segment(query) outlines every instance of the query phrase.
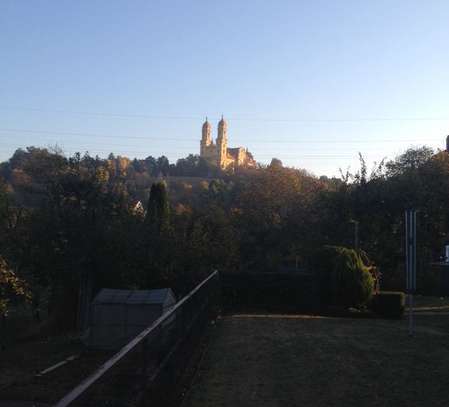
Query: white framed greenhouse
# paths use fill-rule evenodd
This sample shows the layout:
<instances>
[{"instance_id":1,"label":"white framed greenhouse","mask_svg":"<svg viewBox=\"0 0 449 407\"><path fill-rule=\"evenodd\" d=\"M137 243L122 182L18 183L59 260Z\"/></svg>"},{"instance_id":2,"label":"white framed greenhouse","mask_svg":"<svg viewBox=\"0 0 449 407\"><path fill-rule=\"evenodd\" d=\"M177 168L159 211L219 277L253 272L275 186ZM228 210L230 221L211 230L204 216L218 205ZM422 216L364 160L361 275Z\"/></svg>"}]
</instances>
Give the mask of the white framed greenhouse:
<instances>
[{"instance_id":1,"label":"white framed greenhouse","mask_svg":"<svg viewBox=\"0 0 449 407\"><path fill-rule=\"evenodd\" d=\"M158 318L176 304L176 299L173 292L170 288L166 288L149 290L130 290L110 289L104 288L95 297L91 304L88 342L88 346L97 349L118 349L129 341ZM167 321L168 324L173 321Z\"/></svg>"}]
</instances>

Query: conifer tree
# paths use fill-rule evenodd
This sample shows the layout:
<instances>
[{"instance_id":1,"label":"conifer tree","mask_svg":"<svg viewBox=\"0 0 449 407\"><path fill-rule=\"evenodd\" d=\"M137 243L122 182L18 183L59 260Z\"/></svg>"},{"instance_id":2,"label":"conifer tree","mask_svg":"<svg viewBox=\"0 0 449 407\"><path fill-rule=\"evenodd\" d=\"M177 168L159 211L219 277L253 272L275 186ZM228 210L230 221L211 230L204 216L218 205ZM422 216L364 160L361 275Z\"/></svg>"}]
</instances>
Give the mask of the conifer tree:
<instances>
[{"instance_id":1,"label":"conifer tree","mask_svg":"<svg viewBox=\"0 0 449 407\"><path fill-rule=\"evenodd\" d=\"M147 261L146 261L143 285L149 287L161 284L169 280L173 267L173 248L170 242L172 236L170 225L170 214L168 196L165 182L159 182L153 184L151 188L145 220L145 248Z\"/></svg>"},{"instance_id":2,"label":"conifer tree","mask_svg":"<svg viewBox=\"0 0 449 407\"><path fill-rule=\"evenodd\" d=\"M169 227L170 210L166 185L164 182L153 183L151 188L145 221L150 227L152 231L160 234L167 231Z\"/></svg>"}]
</instances>

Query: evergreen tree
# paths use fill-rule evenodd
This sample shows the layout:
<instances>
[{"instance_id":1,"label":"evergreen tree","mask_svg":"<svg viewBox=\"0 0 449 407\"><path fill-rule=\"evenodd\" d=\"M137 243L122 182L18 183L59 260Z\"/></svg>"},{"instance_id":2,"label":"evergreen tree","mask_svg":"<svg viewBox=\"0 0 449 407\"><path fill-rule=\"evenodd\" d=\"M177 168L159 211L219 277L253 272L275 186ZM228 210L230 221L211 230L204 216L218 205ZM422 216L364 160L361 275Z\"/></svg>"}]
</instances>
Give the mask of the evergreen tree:
<instances>
[{"instance_id":1,"label":"evergreen tree","mask_svg":"<svg viewBox=\"0 0 449 407\"><path fill-rule=\"evenodd\" d=\"M168 197L166 186L164 182L153 183L151 188L145 221L144 243L146 255L146 263L144 267L143 285L147 287L153 287L159 285L165 285L173 278L174 258L173 254L172 235L170 225L170 216Z\"/></svg>"},{"instance_id":2,"label":"evergreen tree","mask_svg":"<svg viewBox=\"0 0 449 407\"><path fill-rule=\"evenodd\" d=\"M153 232L161 233L168 230L169 224L169 218L170 212L167 189L166 188L166 184L163 182L159 182L153 184L151 188L150 194L145 221L150 227Z\"/></svg>"}]
</instances>

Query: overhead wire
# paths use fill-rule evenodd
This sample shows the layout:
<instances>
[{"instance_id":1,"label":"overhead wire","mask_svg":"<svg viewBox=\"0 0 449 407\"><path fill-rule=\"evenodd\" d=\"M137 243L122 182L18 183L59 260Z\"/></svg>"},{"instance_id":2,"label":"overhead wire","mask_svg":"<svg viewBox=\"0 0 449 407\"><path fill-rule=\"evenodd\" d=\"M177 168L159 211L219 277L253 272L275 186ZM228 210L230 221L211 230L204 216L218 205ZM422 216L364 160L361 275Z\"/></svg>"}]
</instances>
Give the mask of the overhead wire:
<instances>
[{"instance_id":1,"label":"overhead wire","mask_svg":"<svg viewBox=\"0 0 449 407\"><path fill-rule=\"evenodd\" d=\"M114 138L125 140L130 139L154 141L178 141L199 142L200 138L178 138L159 136L160 137L150 136L125 136L78 132L62 130L63 131L55 130L23 129L13 128L0 128L0 132L5 133L15 133L51 135L89 137ZM346 143L352 143L357 144L362 143L402 143L422 141L422 139L386 139L362 140L358 139L346 140L336 136L334 139L316 140L282 140L245 139L244 142L270 143L275 144L298 144L305 143L309 144L320 143L333 143L337 144ZM436 140L427 140L430 141L438 141Z\"/></svg>"},{"instance_id":2,"label":"overhead wire","mask_svg":"<svg viewBox=\"0 0 449 407\"><path fill-rule=\"evenodd\" d=\"M132 135L102 134L86 132L59 130L11 128L0 128L0 133L13 133L46 136L65 137L39 142L48 143L62 144L65 150L74 152L85 151L96 154L109 154L111 150L88 148L102 143L98 138L105 139L136 140L170 142L177 142L198 143L200 138L192 138ZM284 140L280 138L269 140L263 138L242 140L236 136L235 141L240 144L245 143L250 143L280 145L286 144L293 145L307 145L309 150L312 144L324 144L347 145L354 145L353 150L358 145L388 143L416 143L423 144L423 139L402 139L384 138L364 140L358 139L345 139L341 137L335 137L334 139L318 140L307 138L307 140ZM325 119L309 119L293 118L295 119L234 117L231 116L228 120L236 121L279 122L321 123L352 122L397 121L449 121L449 118L425 117L414 117L390 118L386 117ZM203 116L158 115L113 113L68 111L61 109L46 109L30 107L10 107L0 106L0 110L17 110L94 116L124 118L138 118L160 120L158 119L175 120L198 120ZM326 154L299 154L289 155L279 151L274 151L269 154L257 153L258 158L278 156L285 158L310 159L353 159L355 154L346 155L336 154L332 155ZM97 138L86 143L85 148L75 148L67 146L67 142L73 142L73 140L67 140L66 137L80 137ZM112 147L118 147L123 150L122 154L137 154L142 155L142 150L130 150L128 145L107 143ZM0 134L0 150L7 151L17 147L17 143L8 148L2 141L3 134ZM186 150L171 151L170 156L175 153L184 154L189 152L186 146ZM437 139L424 141L430 143L438 143ZM370 152L376 150L370 147Z\"/></svg>"},{"instance_id":3,"label":"overhead wire","mask_svg":"<svg viewBox=\"0 0 449 407\"><path fill-rule=\"evenodd\" d=\"M397 121L449 121L449 117L375 117L345 118L271 118L266 116L260 117L231 116L227 119L235 121L275 122L296 122L311 123L322 122L322 123L355 122ZM78 111L73 111L61 109L49 109L32 107L14 106L0 106L0 110L31 111L75 115L124 118L130 118L134 119L139 118L157 120L193 120L204 119L203 115L163 115L116 113L96 112Z\"/></svg>"}]
</instances>

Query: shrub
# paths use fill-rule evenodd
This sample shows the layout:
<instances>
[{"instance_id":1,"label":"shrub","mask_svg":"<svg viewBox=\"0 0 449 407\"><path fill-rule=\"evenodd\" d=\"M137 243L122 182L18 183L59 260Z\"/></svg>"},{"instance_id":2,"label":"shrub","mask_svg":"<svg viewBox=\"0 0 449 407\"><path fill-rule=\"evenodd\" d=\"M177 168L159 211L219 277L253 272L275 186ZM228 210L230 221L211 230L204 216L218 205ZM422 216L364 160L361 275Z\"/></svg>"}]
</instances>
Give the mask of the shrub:
<instances>
[{"instance_id":1,"label":"shrub","mask_svg":"<svg viewBox=\"0 0 449 407\"><path fill-rule=\"evenodd\" d=\"M31 294L27 285L25 281L16 276L16 275L13 271L9 269L8 265L4 259L0 256L0 319L7 316L8 312L8 306L12 298L16 297L23 298L27 300L31 300Z\"/></svg>"},{"instance_id":2,"label":"shrub","mask_svg":"<svg viewBox=\"0 0 449 407\"><path fill-rule=\"evenodd\" d=\"M359 254L354 250L343 247L331 246L326 246L316 254L314 264L321 276L322 302L325 304L341 305L347 307L359 307L368 304L373 294L374 288L374 281L370 271L370 267L365 264Z\"/></svg>"},{"instance_id":3,"label":"shrub","mask_svg":"<svg viewBox=\"0 0 449 407\"><path fill-rule=\"evenodd\" d=\"M402 292L382 291L373 297L371 302L370 307L375 313L381 316L389 318L402 318L404 314L405 306L405 294Z\"/></svg>"}]
</instances>

